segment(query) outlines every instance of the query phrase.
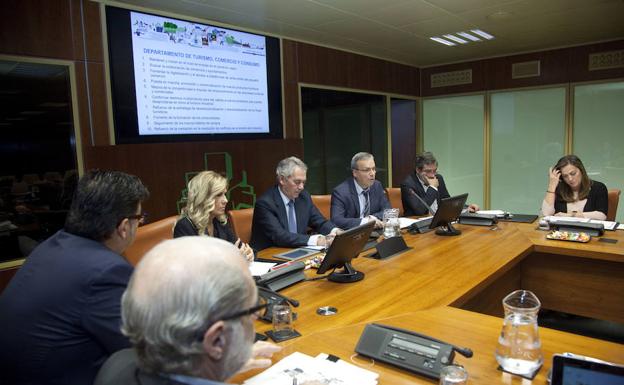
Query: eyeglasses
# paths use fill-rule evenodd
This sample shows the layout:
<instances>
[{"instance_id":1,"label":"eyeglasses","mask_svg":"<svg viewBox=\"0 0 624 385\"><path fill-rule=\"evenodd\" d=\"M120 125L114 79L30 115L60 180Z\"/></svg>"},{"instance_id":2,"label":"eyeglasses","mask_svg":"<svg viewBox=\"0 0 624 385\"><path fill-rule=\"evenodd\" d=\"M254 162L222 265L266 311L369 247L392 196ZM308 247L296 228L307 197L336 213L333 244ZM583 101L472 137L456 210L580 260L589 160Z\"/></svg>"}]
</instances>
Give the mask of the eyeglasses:
<instances>
[{"instance_id":1,"label":"eyeglasses","mask_svg":"<svg viewBox=\"0 0 624 385\"><path fill-rule=\"evenodd\" d=\"M365 173L369 173L373 172L374 173L376 172L376 168L374 167L372 168L359 169L355 169L355 170Z\"/></svg>"},{"instance_id":2,"label":"eyeglasses","mask_svg":"<svg viewBox=\"0 0 624 385\"><path fill-rule=\"evenodd\" d=\"M148 215L146 212L142 212L144 213L132 215L125 217L128 219L137 219L139 223L140 224L144 224L146 219Z\"/></svg>"},{"instance_id":3,"label":"eyeglasses","mask_svg":"<svg viewBox=\"0 0 624 385\"><path fill-rule=\"evenodd\" d=\"M221 317L220 320L227 321L237 319L246 316L253 315L256 320L265 316L268 309L269 304L264 297L258 295L258 300L257 305L250 308ZM211 327L213 323L211 323L202 331L197 334L197 339L201 341L206 331Z\"/></svg>"},{"instance_id":4,"label":"eyeglasses","mask_svg":"<svg viewBox=\"0 0 624 385\"><path fill-rule=\"evenodd\" d=\"M227 316L221 317L221 320L226 321L231 320L250 315L254 315L255 318L262 318L265 314L269 305L265 298L261 296L258 296L258 300L257 305L242 311L237 312Z\"/></svg>"}]
</instances>

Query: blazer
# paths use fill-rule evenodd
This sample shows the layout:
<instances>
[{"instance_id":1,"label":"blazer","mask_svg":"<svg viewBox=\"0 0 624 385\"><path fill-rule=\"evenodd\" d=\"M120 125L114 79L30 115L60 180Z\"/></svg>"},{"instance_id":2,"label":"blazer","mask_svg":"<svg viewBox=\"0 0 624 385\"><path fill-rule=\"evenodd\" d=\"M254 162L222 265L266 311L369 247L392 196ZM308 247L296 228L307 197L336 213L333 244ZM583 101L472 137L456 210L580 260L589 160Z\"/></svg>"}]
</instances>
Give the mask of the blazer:
<instances>
[{"instance_id":1,"label":"blazer","mask_svg":"<svg viewBox=\"0 0 624 385\"><path fill-rule=\"evenodd\" d=\"M309 193L304 189L295 200L295 210L297 222L297 233L291 233L288 229L288 220L284 203L276 185L263 194L256 202L253 215L252 226L251 246L256 250L261 250L272 246L287 247L298 247L307 245L309 238L307 231L308 227L321 234L328 234L336 226L322 215L312 201Z\"/></svg>"},{"instance_id":2,"label":"blazer","mask_svg":"<svg viewBox=\"0 0 624 385\"><path fill-rule=\"evenodd\" d=\"M74 235L61 230L42 243L29 255L0 298L0 377L9 384L91 384L100 367L109 355L131 344L121 332L121 298L133 271L132 265L100 242Z\"/></svg>"},{"instance_id":3,"label":"blazer","mask_svg":"<svg viewBox=\"0 0 624 385\"><path fill-rule=\"evenodd\" d=\"M436 173L436 176L439 182L438 191L432 188L427 189L426 193L415 171L401 183L401 197L404 209L404 215L407 216L428 215L429 211L415 195L417 195L423 199L430 207L436 200L439 205L440 199L451 197L447 189L442 175Z\"/></svg>"},{"instance_id":4,"label":"blazer","mask_svg":"<svg viewBox=\"0 0 624 385\"><path fill-rule=\"evenodd\" d=\"M607 215L608 211L608 191L606 187L603 183L593 180L591 182L591 186L583 212L599 211ZM561 200L558 194L557 194L554 207L555 207L555 213L560 212L567 212L567 202Z\"/></svg>"},{"instance_id":5,"label":"blazer","mask_svg":"<svg viewBox=\"0 0 624 385\"><path fill-rule=\"evenodd\" d=\"M124 349L112 355L104 364L98 374L93 385L186 385L188 384L177 381L172 378L162 375L147 373L138 368L136 353L134 349ZM222 384L227 385L223 383L214 381L210 383L216 385Z\"/></svg>"},{"instance_id":6,"label":"blazer","mask_svg":"<svg viewBox=\"0 0 624 385\"><path fill-rule=\"evenodd\" d=\"M358 194L355 185L355 179L349 178L333 189L331 200L331 221L339 227L343 229L347 229L359 226L361 222L360 213L360 204ZM383 211L392 207L391 206L380 182L376 180L370 188L369 193L370 213L379 219L383 219Z\"/></svg>"},{"instance_id":7,"label":"blazer","mask_svg":"<svg viewBox=\"0 0 624 385\"><path fill-rule=\"evenodd\" d=\"M195 236L199 235L196 227L188 217L184 216L175 223L173 234L173 238L176 238L184 236ZM217 218L213 218L213 227L214 237L225 240L231 243L235 243L238 238L236 237L228 223L222 224Z\"/></svg>"}]
</instances>

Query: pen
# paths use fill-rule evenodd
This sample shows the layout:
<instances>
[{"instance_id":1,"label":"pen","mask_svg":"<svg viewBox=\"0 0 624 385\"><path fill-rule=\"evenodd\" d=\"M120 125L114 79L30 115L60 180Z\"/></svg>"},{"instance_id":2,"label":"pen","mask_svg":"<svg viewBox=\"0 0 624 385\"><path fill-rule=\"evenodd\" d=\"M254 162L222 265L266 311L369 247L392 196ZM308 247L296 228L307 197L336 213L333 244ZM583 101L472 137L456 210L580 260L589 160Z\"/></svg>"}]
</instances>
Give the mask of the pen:
<instances>
[{"instance_id":1,"label":"pen","mask_svg":"<svg viewBox=\"0 0 624 385\"><path fill-rule=\"evenodd\" d=\"M273 271L289 266L290 266L297 262L295 261L287 261L289 262L282 263L272 267L270 270Z\"/></svg>"}]
</instances>

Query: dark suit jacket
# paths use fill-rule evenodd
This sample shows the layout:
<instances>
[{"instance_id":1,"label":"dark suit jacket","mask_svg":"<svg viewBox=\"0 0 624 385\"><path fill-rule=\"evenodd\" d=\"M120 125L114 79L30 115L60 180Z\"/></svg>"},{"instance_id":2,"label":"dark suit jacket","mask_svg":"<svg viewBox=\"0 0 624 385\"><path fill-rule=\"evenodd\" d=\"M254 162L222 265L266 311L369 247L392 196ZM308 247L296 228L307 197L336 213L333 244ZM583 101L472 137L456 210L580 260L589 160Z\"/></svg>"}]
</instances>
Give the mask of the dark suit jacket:
<instances>
[{"instance_id":1,"label":"dark suit jacket","mask_svg":"<svg viewBox=\"0 0 624 385\"><path fill-rule=\"evenodd\" d=\"M429 211L414 194L416 194L420 197L430 206L435 201L439 203L440 199L446 198L450 197L443 178L441 174L435 174L439 182L438 191L432 188L427 189L426 194L415 171L405 179L401 185L401 197L404 209L404 216L429 215Z\"/></svg>"},{"instance_id":2,"label":"dark suit jacket","mask_svg":"<svg viewBox=\"0 0 624 385\"><path fill-rule=\"evenodd\" d=\"M120 333L121 320L120 301L133 270L132 266L122 257L109 249L101 243L65 232L59 231L40 245L27 257L25 262L0 297L0 378L10 384L91 384L98 370L109 355L130 345L128 339Z\"/></svg>"},{"instance_id":3,"label":"dark suit jacket","mask_svg":"<svg viewBox=\"0 0 624 385\"><path fill-rule=\"evenodd\" d=\"M287 247L298 247L307 245L309 238L307 231L308 227L322 234L327 234L336 226L324 217L314 205L308 192L303 190L295 201L295 208L297 223L297 233L291 233L288 229L288 220L285 205L276 185L262 195L256 202L253 215L251 245L255 250L261 250L272 246Z\"/></svg>"},{"instance_id":4,"label":"dark suit jacket","mask_svg":"<svg viewBox=\"0 0 624 385\"><path fill-rule=\"evenodd\" d=\"M343 229L348 229L360 225L360 204L359 199L353 178L349 178L340 184L333 190L331 200L331 221ZM370 214L380 219L383 219L383 210L391 208L390 204L385 194L383 187L379 181L375 181L369 191Z\"/></svg>"},{"instance_id":5,"label":"dark suit jacket","mask_svg":"<svg viewBox=\"0 0 624 385\"><path fill-rule=\"evenodd\" d=\"M186 236L195 236L199 235L197 229L189 218L185 216L176 222L174 227L173 238L176 238ZM225 240L231 243L235 243L238 238L235 235L228 224L222 224L217 218L213 218L213 225L214 237Z\"/></svg>"},{"instance_id":6,"label":"dark suit jacket","mask_svg":"<svg viewBox=\"0 0 624 385\"><path fill-rule=\"evenodd\" d=\"M137 358L134 349L124 349L112 355L105 363L100 370L93 385L187 385L168 377L159 375L146 373L138 368L137 363ZM214 384L221 384L219 381Z\"/></svg>"}]
</instances>

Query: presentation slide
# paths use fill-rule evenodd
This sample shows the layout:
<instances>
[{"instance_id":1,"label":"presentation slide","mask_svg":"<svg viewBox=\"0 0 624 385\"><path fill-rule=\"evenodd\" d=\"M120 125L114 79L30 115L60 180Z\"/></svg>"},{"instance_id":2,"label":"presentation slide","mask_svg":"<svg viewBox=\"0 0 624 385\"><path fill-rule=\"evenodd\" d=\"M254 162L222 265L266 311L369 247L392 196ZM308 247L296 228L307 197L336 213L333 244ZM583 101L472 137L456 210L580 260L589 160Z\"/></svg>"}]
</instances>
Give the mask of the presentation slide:
<instances>
[{"instance_id":1,"label":"presentation slide","mask_svg":"<svg viewBox=\"0 0 624 385\"><path fill-rule=\"evenodd\" d=\"M266 37L257 35L153 15L131 12L131 26L138 124L138 135L221 134L269 133L269 111L267 83Z\"/></svg>"}]
</instances>

